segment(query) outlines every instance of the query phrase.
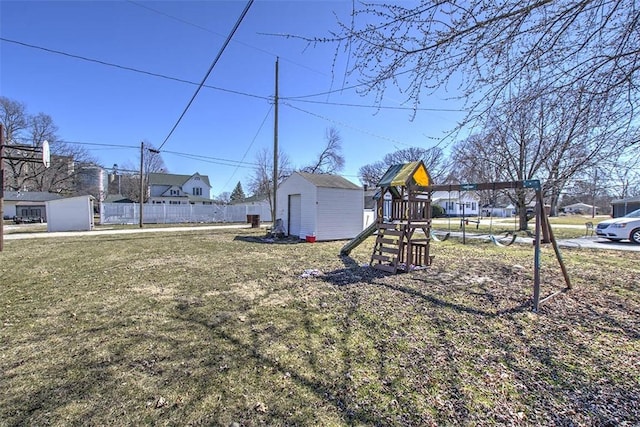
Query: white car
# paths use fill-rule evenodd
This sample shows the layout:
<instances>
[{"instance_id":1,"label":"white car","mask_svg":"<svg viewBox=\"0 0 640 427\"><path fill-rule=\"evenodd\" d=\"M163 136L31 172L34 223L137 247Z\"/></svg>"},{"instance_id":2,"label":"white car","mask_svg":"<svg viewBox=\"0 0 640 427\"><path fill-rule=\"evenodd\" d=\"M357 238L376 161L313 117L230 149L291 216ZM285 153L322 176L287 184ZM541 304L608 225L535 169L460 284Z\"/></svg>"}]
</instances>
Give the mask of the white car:
<instances>
[{"instance_id":1,"label":"white car","mask_svg":"<svg viewBox=\"0 0 640 427\"><path fill-rule=\"evenodd\" d=\"M629 239L632 243L640 244L640 209L633 211L622 217L609 219L601 222L597 225L596 234L601 237L614 241L619 241L625 239Z\"/></svg>"}]
</instances>

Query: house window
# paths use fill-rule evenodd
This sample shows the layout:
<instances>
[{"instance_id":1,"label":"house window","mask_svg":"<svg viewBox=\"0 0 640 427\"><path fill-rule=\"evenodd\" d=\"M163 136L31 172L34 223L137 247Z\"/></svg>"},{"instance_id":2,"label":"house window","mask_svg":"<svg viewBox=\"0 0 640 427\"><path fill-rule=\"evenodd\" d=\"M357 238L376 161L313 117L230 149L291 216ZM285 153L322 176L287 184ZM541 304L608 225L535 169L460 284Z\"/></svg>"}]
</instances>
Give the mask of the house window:
<instances>
[{"instance_id":1,"label":"house window","mask_svg":"<svg viewBox=\"0 0 640 427\"><path fill-rule=\"evenodd\" d=\"M201 196L202 194L202 188L198 187L194 187L193 190L193 195L196 196Z\"/></svg>"},{"instance_id":2,"label":"house window","mask_svg":"<svg viewBox=\"0 0 640 427\"><path fill-rule=\"evenodd\" d=\"M170 195L177 195L179 194L178 190L173 189L170 191Z\"/></svg>"},{"instance_id":3,"label":"house window","mask_svg":"<svg viewBox=\"0 0 640 427\"><path fill-rule=\"evenodd\" d=\"M174 205L182 203L179 201L172 201L174 200L170 201L169 200L169 204L173 204Z\"/></svg>"}]
</instances>

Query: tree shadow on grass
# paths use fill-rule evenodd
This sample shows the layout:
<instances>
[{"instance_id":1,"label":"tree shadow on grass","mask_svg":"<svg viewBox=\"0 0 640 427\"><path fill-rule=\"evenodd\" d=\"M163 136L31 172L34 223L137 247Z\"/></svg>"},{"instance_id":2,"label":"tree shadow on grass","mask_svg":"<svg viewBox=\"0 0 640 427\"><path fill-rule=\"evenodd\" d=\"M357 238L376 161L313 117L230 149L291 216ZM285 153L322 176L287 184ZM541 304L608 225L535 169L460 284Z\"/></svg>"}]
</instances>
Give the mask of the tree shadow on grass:
<instances>
[{"instance_id":1,"label":"tree shadow on grass","mask_svg":"<svg viewBox=\"0 0 640 427\"><path fill-rule=\"evenodd\" d=\"M268 244L284 244L288 245L293 244L304 243L305 241L300 239L296 237L281 237L283 238L265 236L261 237L257 236L243 236L239 235L234 237L233 241L238 241L251 243Z\"/></svg>"},{"instance_id":2,"label":"tree shadow on grass","mask_svg":"<svg viewBox=\"0 0 640 427\"><path fill-rule=\"evenodd\" d=\"M360 284L379 286L395 291L401 292L437 306L450 308L458 311L478 315L492 317L527 311L532 307L530 299L520 301L515 305L497 310L487 310L450 301L425 292L417 287L410 286L411 282L418 282L426 286L434 285L447 287L447 282L453 278L449 275L445 276L437 272L435 274L427 270L417 270L413 272L396 274L387 273L373 268L367 265L362 266L349 256L341 256L342 261L346 268L328 272L321 276L323 280L336 286L342 286ZM489 287L481 285L475 285L473 290L469 288L464 290L481 300L493 302L505 296L498 295ZM460 273L455 278L458 282L462 281L464 273ZM423 274L428 271L428 275Z\"/></svg>"}]
</instances>

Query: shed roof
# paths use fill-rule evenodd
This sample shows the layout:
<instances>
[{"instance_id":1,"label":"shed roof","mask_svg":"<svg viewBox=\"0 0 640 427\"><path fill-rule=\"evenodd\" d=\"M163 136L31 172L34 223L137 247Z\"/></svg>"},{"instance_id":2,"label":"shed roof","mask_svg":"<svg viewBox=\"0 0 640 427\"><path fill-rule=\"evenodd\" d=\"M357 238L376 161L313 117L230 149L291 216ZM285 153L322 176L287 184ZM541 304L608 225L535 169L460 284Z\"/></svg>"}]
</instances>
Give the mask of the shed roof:
<instances>
[{"instance_id":1,"label":"shed roof","mask_svg":"<svg viewBox=\"0 0 640 427\"><path fill-rule=\"evenodd\" d=\"M640 197L634 197L625 199L619 199L613 200L612 199L611 204L616 204L635 203L640 202Z\"/></svg>"},{"instance_id":2,"label":"shed roof","mask_svg":"<svg viewBox=\"0 0 640 427\"><path fill-rule=\"evenodd\" d=\"M317 187L349 189L359 190L363 188L355 184L343 177L338 175L326 174L317 174L302 172L295 172Z\"/></svg>"}]
</instances>

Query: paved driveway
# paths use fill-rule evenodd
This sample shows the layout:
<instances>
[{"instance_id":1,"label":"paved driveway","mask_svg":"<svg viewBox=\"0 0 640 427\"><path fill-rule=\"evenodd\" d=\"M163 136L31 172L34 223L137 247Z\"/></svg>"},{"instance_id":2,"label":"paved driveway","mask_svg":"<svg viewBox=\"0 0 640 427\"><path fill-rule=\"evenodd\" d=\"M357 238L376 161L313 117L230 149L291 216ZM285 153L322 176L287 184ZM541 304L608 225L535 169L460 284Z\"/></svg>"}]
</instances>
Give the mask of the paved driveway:
<instances>
[{"instance_id":1,"label":"paved driveway","mask_svg":"<svg viewBox=\"0 0 640 427\"><path fill-rule=\"evenodd\" d=\"M589 248L590 249L605 249L612 250L631 251L640 252L640 245L632 243L629 241L614 242L597 237L582 237L584 238L566 239L559 239L558 242L559 246L564 247Z\"/></svg>"}]
</instances>

